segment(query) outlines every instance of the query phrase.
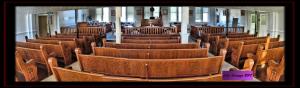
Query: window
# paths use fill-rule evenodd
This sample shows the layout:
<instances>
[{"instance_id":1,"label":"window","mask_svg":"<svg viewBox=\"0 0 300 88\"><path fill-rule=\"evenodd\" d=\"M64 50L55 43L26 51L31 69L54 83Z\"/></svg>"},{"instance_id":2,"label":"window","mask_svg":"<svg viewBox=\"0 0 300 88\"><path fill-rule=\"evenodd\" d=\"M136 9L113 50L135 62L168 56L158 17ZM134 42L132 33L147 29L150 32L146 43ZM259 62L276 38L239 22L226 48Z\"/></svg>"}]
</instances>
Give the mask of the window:
<instances>
[{"instance_id":1,"label":"window","mask_svg":"<svg viewBox=\"0 0 300 88\"><path fill-rule=\"evenodd\" d=\"M170 22L181 22L181 15L182 11L181 7L170 7Z\"/></svg>"},{"instance_id":2,"label":"window","mask_svg":"<svg viewBox=\"0 0 300 88\"><path fill-rule=\"evenodd\" d=\"M152 7L154 8L153 17L158 18L160 13L160 7Z\"/></svg>"},{"instance_id":3,"label":"window","mask_svg":"<svg viewBox=\"0 0 300 88\"><path fill-rule=\"evenodd\" d=\"M208 22L208 8L203 8L203 22Z\"/></svg>"},{"instance_id":4,"label":"window","mask_svg":"<svg viewBox=\"0 0 300 88\"><path fill-rule=\"evenodd\" d=\"M96 20L100 22L109 22L109 8L108 7L104 7L102 8L96 8Z\"/></svg>"},{"instance_id":5,"label":"window","mask_svg":"<svg viewBox=\"0 0 300 88\"><path fill-rule=\"evenodd\" d=\"M75 10L68 10L64 11L60 11L60 15L61 19L60 17L61 21L60 19L61 23L60 21L61 24L59 25L66 26L72 26L76 25L75 20Z\"/></svg>"},{"instance_id":6,"label":"window","mask_svg":"<svg viewBox=\"0 0 300 88\"><path fill-rule=\"evenodd\" d=\"M87 12L88 14L88 9L78 9L78 13L77 22L84 22L86 17Z\"/></svg>"},{"instance_id":7,"label":"window","mask_svg":"<svg viewBox=\"0 0 300 88\"><path fill-rule=\"evenodd\" d=\"M134 7L122 7L122 11L121 22L134 22Z\"/></svg>"},{"instance_id":8,"label":"window","mask_svg":"<svg viewBox=\"0 0 300 88\"><path fill-rule=\"evenodd\" d=\"M150 7L151 9L151 7L147 6L149 7L144 7L144 19L150 19L151 15ZM154 8L153 17L158 18L160 13L160 7L156 6L153 7Z\"/></svg>"},{"instance_id":9,"label":"window","mask_svg":"<svg viewBox=\"0 0 300 88\"><path fill-rule=\"evenodd\" d=\"M195 7L195 22L208 22L208 8L200 7Z\"/></svg>"}]
</instances>

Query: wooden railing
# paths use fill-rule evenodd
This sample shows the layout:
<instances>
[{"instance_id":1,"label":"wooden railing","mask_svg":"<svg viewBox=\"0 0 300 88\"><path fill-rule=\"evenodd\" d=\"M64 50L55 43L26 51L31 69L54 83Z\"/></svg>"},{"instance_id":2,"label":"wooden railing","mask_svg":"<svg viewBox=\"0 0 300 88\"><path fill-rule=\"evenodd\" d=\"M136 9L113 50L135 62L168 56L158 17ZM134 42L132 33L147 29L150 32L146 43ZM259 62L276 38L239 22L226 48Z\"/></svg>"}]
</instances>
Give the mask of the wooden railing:
<instances>
[{"instance_id":1,"label":"wooden railing","mask_svg":"<svg viewBox=\"0 0 300 88\"><path fill-rule=\"evenodd\" d=\"M79 33L88 34L100 34L98 33L105 34L106 32L106 28L104 27L79 27Z\"/></svg>"},{"instance_id":2,"label":"wooden railing","mask_svg":"<svg viewBox=\"0 0 300 88\"><path fill-rule=\"evenodd\" d=\"M100 33L105 34L106 32L106 28L104 27L79 27L79 29L78 29L80 34L99 34ZM59 34L76 34L77 33L77 29L72 27L61 27L61 33Z\"/></svg>"},{"instance_id":3,"label":"wooden railing","mask_svg":"<svg viewBox=\"0 0 300 88\"><path fill-rule=\"evenodd\" d=\"M60 33L63 34L71 34L76 33L76 28L72 27L61 27L60 29Z\"/></svg>"},{"instance_id":4,"label":"wooden railing","mask_svg":"<svg viewBox=\"0 0 300 88\"><path fill-rule=\"evenodd\" d=\"M177 34L178 32L177 28L175 27L134 27L130 28L125 28L124 30L124 34Z\"/></svg>"},{"instance_id":5,"label":"wooden railing","mask_svg":"<svg viewBox=\"0 0 300 88\"><path fill-rule=\"evenodd\" d=\"M191 26L191 35L195 37L199 37L199 34L204 34L202 33L209 34L224 34L226 35L232 33L244 33L244 27L203 27Z\"/></svg>"}]
</instances>

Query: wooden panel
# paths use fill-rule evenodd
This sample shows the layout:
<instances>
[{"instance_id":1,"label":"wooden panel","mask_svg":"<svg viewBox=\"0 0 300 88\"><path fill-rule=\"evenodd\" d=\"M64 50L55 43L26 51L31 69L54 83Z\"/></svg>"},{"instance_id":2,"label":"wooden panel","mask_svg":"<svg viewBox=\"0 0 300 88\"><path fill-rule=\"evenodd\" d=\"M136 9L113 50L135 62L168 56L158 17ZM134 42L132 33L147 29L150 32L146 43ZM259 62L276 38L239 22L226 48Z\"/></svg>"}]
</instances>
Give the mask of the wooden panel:
<instances>
[{"instance_id":1,"label":"wooden panel","mask_svg":"<svg viewBox=\"0 0 300 88\"><path fill-rule=\"evenodd\" d=\"M151 78L164 78L185 77L200 76L205 75L214 74L218 73L221 68L220 66L223 61L223 57L221 56L212 57L206 58L198 58L176 59L130 59L122 58L110 57L102 56L82 55L78 55L81 62L79 63L82 65L83 71L87 72L100 73L107 75L122 76L132 77Z\"/></svg>"},{"instance_id":2,"label":"wooden panel","mask_svg":"<svg viewBox=\"0 0 300 88\"><path fill-rule=\"evenodd\" d=\"M118 44L110 42L106 42L105 47L117 48L122 49L187 49L200 48L200 44L195 43L189 44L182 44L176 43L160 44L145 44L129 43L124 43Z\"/></svg>"},{"instance_id":3,"label":"wooden panel","mask_svg":"<svg viewBox=\"0 0 300 88\"><path fill-rule=\"evenodd\" d=\"M99 56L106 56L123 57L127 58L144 59L167 59L184 58L194 58L207 57L208 55L208 50L207 48L191 49L125 49L107 48L102 48L94 47L94 55Z\"/></svg>"},{"instance_id":4,"label":"wooden panel","mask_svg":"<svg viewBox=\"0 0 300 88\"><path fill-rule=\"evenodd\" d=\"M209 76L203 76L195 77L181 78L163 79L147 79L137 78L127 77L111 76L107 76L107 75L91 73L83 72L72 70L67 69L58 67L53 67L54 71L58 74L55 75L61 79L57 80L60 82L205 82L212 81L216 82L223 81L222 79L222 75L220 74L213 75Z\"/></svg>"},{"instance_id":5,"label":"wooden panel","mask_svg":"<svg viewBox=\"0 0 300 88\"><path fill-rule=\"evenodd\" d=\"M161 43L180 43L180 40L176 39L164 40L142 40L128 39L124 39L120 42L125 43L138 43L147 44L151 44L154 43L152 44Z\"/></svg>"},{"instance_id":6,"label":"wooden panel","mask_svg":"<svg viewBox=\"0 0 300 88\"><path fill-rule=\"evenodd\" d=\"M40 49L41 44L39 43L35 43L21 42L16 42L16 47L21 47L35 49Z\"/></svg>"},{"instance_id":7,"label":"wooden panel","mask_svg":"<svg viewBox=\"0 0 300 88\"><path fill-rule=\"evenodd\" d=\"M227 49L227 51L228 51L226 55L226 59L229 59L230 63L237 67L239 66L239 60L241 53L243 45L243 42L239 41L231 41L230 40L229 45Z\"/></svg>"}]
</instances>

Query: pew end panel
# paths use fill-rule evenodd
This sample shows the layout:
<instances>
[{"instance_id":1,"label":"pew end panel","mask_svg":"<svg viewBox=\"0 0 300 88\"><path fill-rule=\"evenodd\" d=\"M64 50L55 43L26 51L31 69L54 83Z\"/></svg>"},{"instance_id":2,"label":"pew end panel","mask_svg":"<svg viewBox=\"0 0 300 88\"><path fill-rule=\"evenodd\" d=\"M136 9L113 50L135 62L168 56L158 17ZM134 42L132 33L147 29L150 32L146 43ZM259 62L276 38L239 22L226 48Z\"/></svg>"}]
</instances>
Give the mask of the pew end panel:
<instances>
[{"instance_id":1,"label":"pew end panel","mask_svg":"<svg viewBox=\"0 0 300 88\"><path fill-rule=\"evenodd\" d=\"M42 55L41 54L44 64L45 62L45 64L47 68L48 75L52 74L50 69L49 62L48 64L47 60L49 56L49 55L45 49L43 45L40 46L41 53Z\"/></svg>"},{"instance_id":2,"label":"pew end panel","mask_svg":"<svg viewBox=\"0 0 300 88\"><path fill-rule=\"evenodd\" d=\"M281 76L285 75L284 74L285 64L285 59L283 56L281 60L279 63L274 60L270 60L268 61L267 74L266 81L279 81Z\"/></svg>"},{"instance_id":3,"label":"pew end panel","mask_svg":"<svg viewBox=\"0 0 300 88\"><path fill-rule=\"evenodd\" d=\"M58 67L58 63L56 58L52 57L51 56L48 60L48 62L50 66L52 72L56 79L56 80L61 81L60 77L57 75L57 71L53 68Z\"/></svg>"},{"instance_id":4,"label":"pew end panel","mask_svg":"<svg viewBox=\"0 0 300 88\"><path fill-rule=\"evenodd\" d=\"M239 60L242 50L242 49L244 42L240 41L232 41L228 43L230 44L229 45L227 51L228 49L228 52L226 56L226 59L230 59L230 63L237 67L239 66Z\"/></svg>"},{"instance_id":5,"label":"pew end panel","mask_svg":"<svg viewBox=\"0 0 300 88\"><path fill-rule=\"evenodd\" d=\"M37 62L33 59L31 59L26 62L24 62L24 60L21 55L20 55L18 51L15 52L16 58L16 63L15 61L16 65L16 68L18 68L16 71L20 70L24 76L25 77L25 81L38 81L38 78L37 67L35 63Z\"/></svg>"},{"instance_id":6,"label":"pew end panel","mask_svg":"<svg viewBox=\"0 0 300 88\"><path fill-rule=\"evenodd\" d=\"M82 62L81 58L78 56L83 53L82 52L80 48L76 48L75 51L76 56L77 60L79 63L80 69L83 70L81 62Z\"/></svg>"}]
</instances>

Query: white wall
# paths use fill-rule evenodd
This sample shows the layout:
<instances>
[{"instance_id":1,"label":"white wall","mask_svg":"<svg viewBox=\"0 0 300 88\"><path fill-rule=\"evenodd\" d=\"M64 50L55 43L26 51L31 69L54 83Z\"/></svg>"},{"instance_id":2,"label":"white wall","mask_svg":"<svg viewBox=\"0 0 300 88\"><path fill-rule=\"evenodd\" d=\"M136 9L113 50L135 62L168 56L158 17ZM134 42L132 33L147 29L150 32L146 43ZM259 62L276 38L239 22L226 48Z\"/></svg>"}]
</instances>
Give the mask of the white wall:
<instances>
[{"instance_id":1,"label":"white wall","mask_svg":"<svg viewBox=\"0 0 300 88\"><path fill-rule=\"evenodd\" d=\"M27 13L23 11L21 11L23 10L19 8L21 7L16 7L16 15L15 13L16 19L15 18L16 22L15 20L16 28L16 34L27 32L28 32L26 28L27 27L26 24L27 23L26 20Z\"/></svg>"},{"instance_id":2,"label":"white wall","mask_svg":"<svg viewBox=\"0 0 300 88\"><path fill-rule=\"evenodd\" d=\"M278 20L276 20L278 23L278 33L280 36L280 40L284 41L285 37L284 33L285 31L284 32L285 28L285 16L284 11L279 11L278 14Z\"/></svg>"}]
</instances>

